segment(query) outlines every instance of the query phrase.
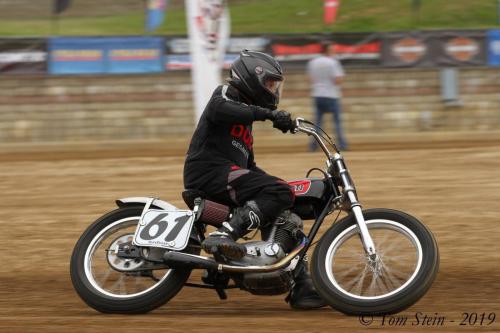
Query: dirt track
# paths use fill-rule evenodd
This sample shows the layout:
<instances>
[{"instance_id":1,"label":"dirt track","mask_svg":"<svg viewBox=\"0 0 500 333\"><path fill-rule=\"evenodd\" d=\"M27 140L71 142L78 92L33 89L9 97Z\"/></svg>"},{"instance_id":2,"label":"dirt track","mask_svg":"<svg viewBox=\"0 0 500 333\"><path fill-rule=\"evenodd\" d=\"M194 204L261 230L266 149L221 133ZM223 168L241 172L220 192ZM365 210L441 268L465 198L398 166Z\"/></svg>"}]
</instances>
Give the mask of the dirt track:
<instances>
[{"instance_id":1,"label":"dirt track","mask_svg":"<svg viewBox=\"0 0 500 333\"><path fill-rule=\"evenodd\" d=\"M85 305L74 292L69 281L69 259L74 243L86 227L101 214L114 208L114 198L144 195L157 196L181 206L182 175L182 157L138 157L107 159L81 159L63 160L50 158L49 153L47 160L27 161L9 161L1 163L0 238L0 332L177 332L181 331L276 332L320 332L363 331L381 326L380 317L369 327L362 326L356 317L348 317L330 309L308 312L291 311L280 297L257 297L238 290L228 291L229 299L221 302L213 291L184 288L169 304L147 315L133 316L101 315ZM422 219L435 234L441 250L441 269L435 284L422 300L402 314L413 320L416 312L446 316L445 326L435 330L454 332L479 330L479 321L474 328L459 325L465 312L487 313L496 312L495 324L482 328L481 332L500 331L500 146L481 148L417 150L396 150L377 152L349 152L345 155L365 207L389 207L406 211ZM300 153L293 156L257 155L259 164L273 174L289 179L302 177L309 167L323 166L323 157L319 154ZM431 327L414 327L409 322L405 328L388 327L386 331L432 331Z\"/></svg>"}]
</instances>

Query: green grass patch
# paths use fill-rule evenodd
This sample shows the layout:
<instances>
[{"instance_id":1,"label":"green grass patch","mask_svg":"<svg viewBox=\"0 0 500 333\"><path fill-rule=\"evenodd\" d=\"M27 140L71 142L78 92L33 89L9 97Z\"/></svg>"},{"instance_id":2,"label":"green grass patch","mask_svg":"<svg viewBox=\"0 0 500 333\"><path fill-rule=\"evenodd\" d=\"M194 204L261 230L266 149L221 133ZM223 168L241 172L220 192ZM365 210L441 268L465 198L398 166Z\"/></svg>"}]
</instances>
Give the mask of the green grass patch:
<instances>
[{"instance_id":1,"label":"green grass patch","mask_svg":"<svg viewBox=\"0 0 500 333\"><path fill-rule=\"evenodd\" d=\"M337 22L332 26L325 26L322 19L323 13L323 0L256 0L252 1L240 1L230 4L232 34L253 33L278 33L384 31L419 29L460 29L500 27L497 21L497 0L422 0L422 6L418 15L412 11L411 0L386 0L382 1L364 0L343 0L340 7ZM38 18L30 19L21 19L5 18L0 21L0 36L44 36L53 34L62 35L144 35L144 17L142 13L133 13L95 17L78 17L61 15L58 24L53 24L50 20ZM167 11L166 20L161 28L153 34L186 34L185 13L183 7L176 7Z\"/></svg>"}]
</instances>

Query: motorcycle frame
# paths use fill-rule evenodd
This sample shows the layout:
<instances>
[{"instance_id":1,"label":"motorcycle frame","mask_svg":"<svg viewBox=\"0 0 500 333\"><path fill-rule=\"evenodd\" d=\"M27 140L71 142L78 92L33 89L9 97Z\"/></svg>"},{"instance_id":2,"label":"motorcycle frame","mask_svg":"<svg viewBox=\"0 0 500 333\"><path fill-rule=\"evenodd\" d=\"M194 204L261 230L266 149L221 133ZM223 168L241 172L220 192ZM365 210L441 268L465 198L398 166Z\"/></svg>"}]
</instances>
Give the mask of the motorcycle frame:
<instances>
[{"instance_id":1,"label":"motorcycle frame","mask_svg":"<svg viewBox=\"0 0 500 333\"><path fill-rule=\"evenodd\" d=\"M322 138L315 129L305 126L306 121L302 118L295 119L295 127L292 133L303 132L315 139L327 157L327 169L325 173L331 188L332 193L320 214L316 219L307 237L310 241L306 245L301 253L301 259L305 256L326 216L332 211L332 206L339 209L344 202L348 202L350 206L349 210L354 214L357 224L359 228L361 241L365 252L370 259L376 260L376 251L374 243L366 225L362 210L362 207L357 197L355 186L351 179L352 179L344 161L343 157L334 144L335 154L331 153ZM339 187L343 189L343 193L339 193Z\"/></svg>"}]
</instances>

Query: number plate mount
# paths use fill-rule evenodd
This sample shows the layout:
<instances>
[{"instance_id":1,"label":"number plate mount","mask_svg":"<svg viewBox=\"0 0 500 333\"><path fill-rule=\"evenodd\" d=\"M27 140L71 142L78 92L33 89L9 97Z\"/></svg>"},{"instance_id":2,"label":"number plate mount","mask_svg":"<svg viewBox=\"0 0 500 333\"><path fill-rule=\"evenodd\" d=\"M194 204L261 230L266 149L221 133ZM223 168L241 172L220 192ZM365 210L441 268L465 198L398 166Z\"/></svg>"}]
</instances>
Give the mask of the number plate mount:
<instances>
[{"instance_id":1,"label":"number plate mount","mask_svg":"<svg viewBox=\"0 0 500 333\"><path fill-rule=\"evenodd\" d=\"M143 213L134 235L133 244L139 246L158 247L176 251L181 251L186 247L189 241L189 237L194 223L195 216L191 210L164 210L150 209Z\"/></svg>"}]
</instances>

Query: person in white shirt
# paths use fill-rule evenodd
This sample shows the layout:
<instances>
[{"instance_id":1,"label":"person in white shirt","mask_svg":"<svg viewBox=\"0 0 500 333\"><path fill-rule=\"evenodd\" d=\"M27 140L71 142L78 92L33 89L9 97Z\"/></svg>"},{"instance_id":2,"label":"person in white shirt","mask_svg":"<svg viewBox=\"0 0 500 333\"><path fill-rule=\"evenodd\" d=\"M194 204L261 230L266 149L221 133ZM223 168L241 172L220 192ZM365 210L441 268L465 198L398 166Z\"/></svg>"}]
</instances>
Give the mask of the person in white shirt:
<instances>
[{"instance_id":1,"label":"person in white shirt","mask_svg":"<svg viewBox=\"0 0 500 333\"><path fill-rule=\"evenodd\" d=\"M340 85L345 75L342 67L339 61L334 58L333 44L326 42L322 42L322 49L323 53L309 62L307 66L307 71L311 85L311 93L315 107L316 125L321 126L324 113L333 113L334 126L336 130L337 142L338 148L342 150L348 149L348 145L343 133L341 121L341 111L340 102L341 94ZM310 146L310 150L314 152L317 148L316 142L312 140Z\"/></svg>"}]
</instances>

